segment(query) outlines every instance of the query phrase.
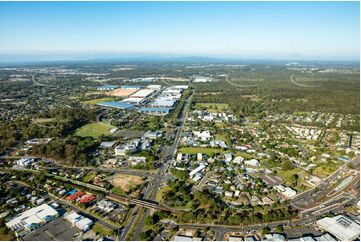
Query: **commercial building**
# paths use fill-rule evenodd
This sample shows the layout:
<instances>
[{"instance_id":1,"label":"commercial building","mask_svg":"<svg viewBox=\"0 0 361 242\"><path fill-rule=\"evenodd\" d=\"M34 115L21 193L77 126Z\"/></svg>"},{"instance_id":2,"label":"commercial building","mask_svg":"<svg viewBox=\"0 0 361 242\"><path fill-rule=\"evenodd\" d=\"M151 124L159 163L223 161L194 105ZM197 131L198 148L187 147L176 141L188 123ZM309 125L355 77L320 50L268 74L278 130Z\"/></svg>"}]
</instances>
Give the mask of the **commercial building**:
<instances>
[{"instance_id":1,"label":"commercial building","mask_svg":"<svg viewBox=\"0 0 361 242\"><path fill-rule=\"evenodd\" d=\"M22 158L18 160L17 159L16 163L18 166L27 167L31 165L33 162L34 164L34 158Z\"/></svg>"},{"instance_id":2,"label":"commercial building","mask_svg":"<svg viewBox=\"0 0 361 242\"><path fill-rule=\"evenodd\" d=\"M97 207L102 210L108 213L112 211L117 206L114 202L106 200L107 199L104 199L102 200L97 203Z\"/></svg>"},{"instance_id":3,"label":"commercial building","mask_svg":"<svg viewBox=\"0 0 361 242\"><path fill-rule=\"evenodd\" d=\"M171 108L163 107L143 107L139 109L139 112L147 114L158 115L166 115L170 113Z\"/></svg>"},{"instance_id":4,"label":"commercial building","mask_svg":"<svg viewBox=\"0 0 361 242\"><path fill-rule=\"evenodd\" d=\"M289 187L286 187L282 185L279 185L275 186L275 188L281 195L287 199L288 199L296 195L297 193L296 191Z\"/></svg>"},{"instance_id":5,"label":"commercial building","mask_svg":"<svg viewBox=\"0 0 361 242\"><path fill-rule=\"evenodd\" d=\"M112 101L111 101L104 101L106 102L101 102L96 105L98 105L108 107L121 109L126 110L130 110L134 108L134 105L124 102Z\"/></svg>"},{"instance_id":6,"label":"commercial building","mask_svg":"<svg viewBox=\"0 0 361 242\"><path fill-rule=\"evenodd\" d=\"M7 227L16 233L16 235L21 236L26 233L37 228L46 223L58 217L59 215L57 211L48 205L46 204L42 204L42 205L32 208L21 213L12 219L7 222L6 225Z\"/></svg>"},{"instance_id":7,"label":"commercial building","mask_svg":"<svg viewBox=\"0 0 361 242\"><path fill-rule=\"evenodd\" d=\"M85 217L78 214L74 211L71 212L65 216L65 219L70 222L73 226L75 226L80 229L80 230L85 231L89 230L90 227L93 223L93 221L88 218Z\"/></svg>"},{"instance_id":8,"label":"commercial building","mask_svg":"<svg viewBox=\"0 0 361 242\"><path fill-rule=\"evenodd\" d=\"M337 238L342 241L352 241L358 239L360 236L360 225L353 221L349 218L343 215L339 215L331 218L329 217L323 218L317 221L316 224L321 228L328 232Z\"/></svg>"}]
</instances>

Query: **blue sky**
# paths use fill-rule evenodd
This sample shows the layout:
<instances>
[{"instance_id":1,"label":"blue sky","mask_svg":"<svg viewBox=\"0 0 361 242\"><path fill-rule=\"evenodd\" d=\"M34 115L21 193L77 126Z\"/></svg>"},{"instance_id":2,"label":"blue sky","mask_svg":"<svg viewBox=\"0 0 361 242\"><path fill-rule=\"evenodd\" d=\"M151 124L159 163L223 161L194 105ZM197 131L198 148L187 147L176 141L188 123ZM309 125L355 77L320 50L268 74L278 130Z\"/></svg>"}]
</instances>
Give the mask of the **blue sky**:
<instances>
[{"instance_id":1,"label":"blue sky","mask_svg":"<svg viewBox=\"0 0 361 242\"><path fill-rule=\"evenodd\" d=\"M211 56L274 59L359 60L360 27L359 2L0 2L0 56L21 55L87 56L96 55L152 55L187 56Z\"/></svg>"}]
</instances>

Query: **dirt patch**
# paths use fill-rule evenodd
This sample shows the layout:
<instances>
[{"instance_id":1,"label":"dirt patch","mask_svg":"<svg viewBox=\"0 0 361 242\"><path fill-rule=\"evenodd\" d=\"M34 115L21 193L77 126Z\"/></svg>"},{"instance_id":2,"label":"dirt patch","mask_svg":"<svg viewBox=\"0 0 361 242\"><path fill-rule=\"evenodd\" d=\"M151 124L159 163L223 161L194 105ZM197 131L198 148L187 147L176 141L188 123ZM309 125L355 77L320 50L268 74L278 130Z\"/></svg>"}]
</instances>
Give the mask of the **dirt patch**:
<instances>
[{"instance_id":1,"label":"dirt patch","mask_svg":"<svg viewBox=\"0 0 361 242\"><path fill-rule=\"evenodd\" d=\"M113 90L106 93L105 94L109 96L126 97L132 94L138 90L136 89L125 89L120 88Z\"/></svg>"},{"instance_id":2,"label":"dirt patch","mask_svg":"<svg viewBox=\"0 0 361 242\"><path fill-rule=\"evenodd\" d=\"M142 177L138 176L123 174L116 174L110 181L112 185L116 187L120 187L124 192L127 192L132 188L136 186L141 185L144 181Z\"/></svg>"}]
</instances>

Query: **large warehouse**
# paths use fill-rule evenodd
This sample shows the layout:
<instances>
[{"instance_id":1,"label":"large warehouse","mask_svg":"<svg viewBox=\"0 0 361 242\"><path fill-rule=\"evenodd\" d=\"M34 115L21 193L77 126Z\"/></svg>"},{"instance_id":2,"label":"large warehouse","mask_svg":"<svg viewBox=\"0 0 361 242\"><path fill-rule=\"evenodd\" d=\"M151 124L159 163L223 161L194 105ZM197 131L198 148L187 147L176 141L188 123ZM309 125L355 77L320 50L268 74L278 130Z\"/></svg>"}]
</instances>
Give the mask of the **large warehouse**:
<instances>
[{"instance_id":1,"label":"large warehouse","mask_svg":"<svg viewBox=\"0 0 361 242\"><path fill-rule=\"evenodd\" d=\"M116 108L120 109L129 110L134 108L134 105L128 103L115 101L104 101L106 102L102 102L98 103L98 105L107 107Z\"/></svg>"},{"instance_id":2,"label":"large warehouse","mask_svg":"<svg viewBox=\"0 0 361 242\"><path fill-rule=\"evenodd\" d=\"M342 241L351 241L355 240L360 237L360 225L356 223L349 218L345 216L341 215L339 215L331 218L329 217L323 218L317 221L316 224L323 229L336 237Z\"/></svg>"},{"instance_id":3,"label":"large warehouse","mask_svg":"<svg viewBox=\"0 0 361 242\"><path fill-rule=\"evenodd\" d=\"M58 217L59 215L57 211L48 205L46 204L42 204L42 205L32 208L21 213L6 223L6 226L10 229L16 232L17 235L20 236L23 234L35 229L48 222Z\"/></svg>"},{"instance_id":4,"label":"large warehouse","mask_svg":"<svg viewBox=\"0 0 361 242\"><path fill-rule=\"evenodd\" d=\"M156 92L156 90L150 89L143 89L141 90L140 90L137 92L131 95L130 98L146 98L150 96L155 92Z\"/></svg>"}]
</instances>

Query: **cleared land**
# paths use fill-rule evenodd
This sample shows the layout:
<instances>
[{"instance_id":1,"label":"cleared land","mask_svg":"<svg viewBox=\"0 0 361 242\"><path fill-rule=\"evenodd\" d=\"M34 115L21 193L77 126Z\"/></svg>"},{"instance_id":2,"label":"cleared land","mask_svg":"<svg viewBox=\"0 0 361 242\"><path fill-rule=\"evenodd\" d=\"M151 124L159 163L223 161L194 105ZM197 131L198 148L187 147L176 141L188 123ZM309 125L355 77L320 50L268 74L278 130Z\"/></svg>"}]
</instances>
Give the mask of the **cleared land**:
<instances>
[{"instance_id":1,"label":"cleared land","mask_svg":"<svg viewBox=\"0 0 361 242\"><path fill-rule=\"evenodd\" d=\"M95 105L101 102L109 101L113 101L117 99L110 97L106 97L104 98L95 99L91 100L82 102L85 104L94 105Z\"/></svg>"},{"instance_id":2,"label":"cleared land","mask_svg":"<svg viewBox=\"0 0 361 242\"><path fill-rule=\"evenodd\" d=\"M117 174L113 177L112 177L111 181L110 181L113 186L118 187L122 190L122 191L127 192L132 189L132 188L142 184L143 182L143 178L139 176L130 175L124 174Z\"/></svg>"},{"instance_id":3,"label":"cleared land","mask_svg":"<svg viewBox=\"0 0 361 242\"><path fill-rule=\"evenodd\" d=\"M101 122L97 123L93 123L85 125L78 129L75 134L76 136L87 137L91 137L98 138L99 136L109 134L109 132L114 126L104 122Z\"/></svg>"},{"instance_id":4,"label":"cleared land","mask_svg":"<svg viewBox=\"0 0 361 242\"><path fill-rule=\"evenodd\" d=\"M125 89L120 88L104 93L109 96L124 97L128 96L132 94L138 90L136 89Z\"/></svg>"},{"instance_id":5,"label":"cleared land","mask_svg":"<svg viewBox=\"0 0 361 242\"><path fill-rule=\"evenodd\" d=\"M33 121L33 123L40 124L49 123L54 121L56 119L54 118L35 118L31 121Z\"/></svg>"},{"instance_id":6,"label":"cleared land","mask_svg":"<svg viewBox=\"0 0 361 242\"><path fill-rule=\"evenodd\" d=\"M193 147L183 147L179 149L179 153L186 154L195 154L200 153L205 154L209 156L212 156L217 153L222 153L221 149L211 148Z\"/></svg>"},{"instance_id":7,"label":"cleared land","mask_svg":"<svg viewBox=\"0 0 361 242\"><path fill-rule=\"evenodd\" d=\"M92 230L97 233L99 233L105 236L112 236L114 234L114 230L111 229L103 225L98 222L96 222L93 227Z\"/></svg>"}]
</instances>

